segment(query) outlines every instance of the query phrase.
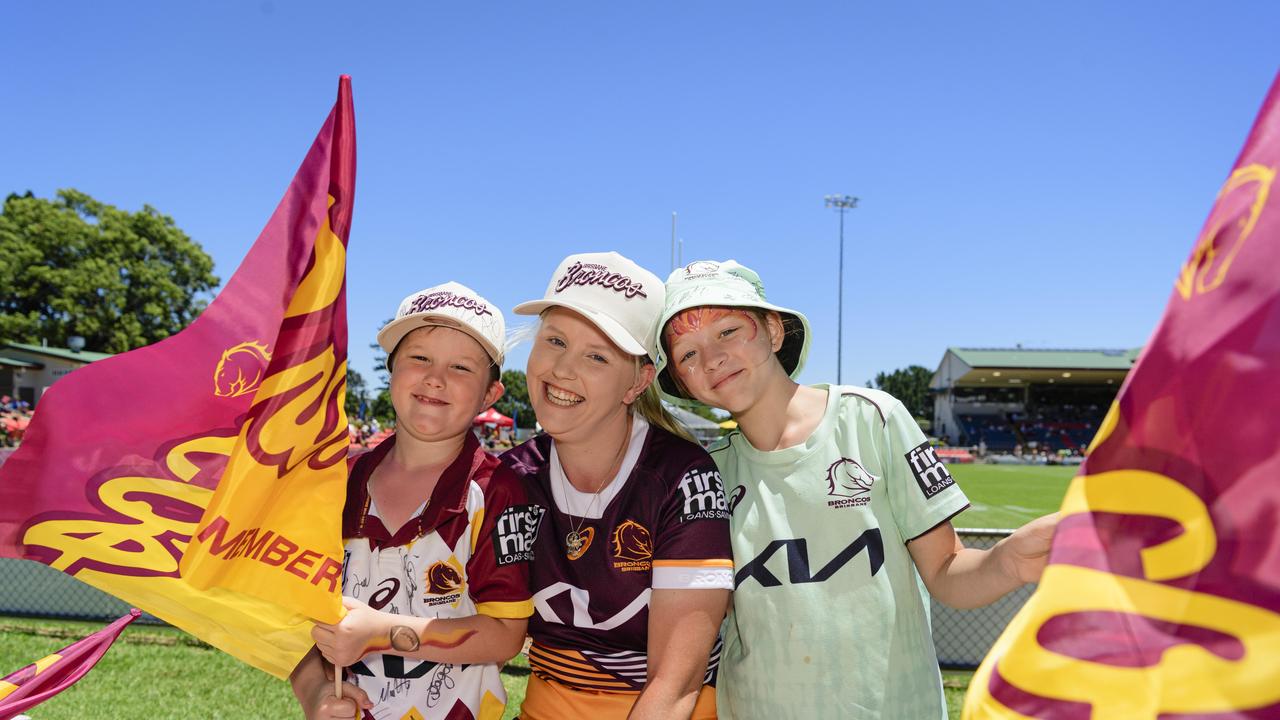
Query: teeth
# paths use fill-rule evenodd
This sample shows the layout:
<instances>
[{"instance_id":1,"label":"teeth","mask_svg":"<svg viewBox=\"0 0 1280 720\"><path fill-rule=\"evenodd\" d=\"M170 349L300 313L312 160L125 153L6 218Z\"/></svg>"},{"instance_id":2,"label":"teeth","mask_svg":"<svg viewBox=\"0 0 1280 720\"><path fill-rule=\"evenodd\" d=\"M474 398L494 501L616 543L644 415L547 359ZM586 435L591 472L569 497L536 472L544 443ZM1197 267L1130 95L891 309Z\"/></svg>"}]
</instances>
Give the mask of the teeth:
<instances>
[{"instance_id":1,"label":"teeth","mask_svg":"<svg viewBox=\"0 0 1280 720\"><path fill-rule=\"evenodd\" d=\"M551 386L552 385L545 385L545 395L553 404L563 407L569 407L581 403L585 398L569 391Z\"/></svg>"}]
</instances>

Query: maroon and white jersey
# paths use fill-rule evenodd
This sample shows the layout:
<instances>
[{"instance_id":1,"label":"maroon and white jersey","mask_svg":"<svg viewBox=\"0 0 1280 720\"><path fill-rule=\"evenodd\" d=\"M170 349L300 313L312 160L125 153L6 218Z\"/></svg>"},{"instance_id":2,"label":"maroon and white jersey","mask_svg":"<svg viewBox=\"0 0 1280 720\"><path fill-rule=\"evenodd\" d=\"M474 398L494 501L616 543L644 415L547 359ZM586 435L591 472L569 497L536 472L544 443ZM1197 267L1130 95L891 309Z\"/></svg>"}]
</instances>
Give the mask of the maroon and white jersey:
<instances>
[{"instance_id":1,"label":"maroon and white jersey","mask_svg":"<svg viewBox=\"0 0 1280 720\"><path fill-rule=\"evenodd\" d=\"M368 479L396 442L394 434L368 453L356 457L350 476L342 526L346 550L343 572L343 594L386 612L432 618L451 618L482 614L500 618L524 618L533 612L527 578L530 553L513 550L533 542L522 534L530 508L522 483L481 448L474 435L468 432L460 455L442 474L429 500L393 535L383 524L368 491ZM418 660L374 652L348 668L349 680L366 691L375 705L364 718L422 718L498 720L507 701L496 663L461 665Z\"/></svg>"},{"instance_id":2,"label":"maroon and white jersey","mask_svg":"<svg viewBox=\"0 0 1280 720\"><path fill-rule=\"evenodd\" d=\"M728 531L729 515L718 471L707 453L697 445L649 424L636 414L628 449L616 478L599 494L577 492L566 480L552 438L543 434L504 454L501 461L524 479L530 502L545 509L534 545L535 561L531 570L535 612L528 627L531 636L530 665L536 676L579 690L634 694L646 683L648 606L652 589L732 589L732 557ZM577 552L570 552L566 537L575 532L581 543ZM713 678L719 650L718 642L709 663L708 682Z\"/></svg>"}]
</instances>

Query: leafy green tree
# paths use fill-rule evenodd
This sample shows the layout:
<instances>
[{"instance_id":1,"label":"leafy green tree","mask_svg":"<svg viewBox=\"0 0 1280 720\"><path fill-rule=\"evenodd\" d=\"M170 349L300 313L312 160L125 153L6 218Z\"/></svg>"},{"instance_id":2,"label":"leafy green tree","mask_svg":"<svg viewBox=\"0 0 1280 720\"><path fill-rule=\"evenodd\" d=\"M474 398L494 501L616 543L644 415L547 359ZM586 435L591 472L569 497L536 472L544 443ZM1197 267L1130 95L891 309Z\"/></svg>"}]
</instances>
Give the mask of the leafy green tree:
<instances>
[{"instance_id":1,"label":"leafy green tree","mask_svg":"<svg viewBox=\"0 0 1280 720\"><path fill-rule=\"evenodd\" d=\"M933 373L923 366L911 365L906 368L895 370L888 374L881 372L876 375L874 382L876 388L889 393L901 401L916 419L930 419L933 414L933 401L929 391L929 384Z\"/></svg>"},{"instance_id":2,"label":"leafy green tree","mask_svg":"<svg viewBox=\"0 0 1280 720\"><path fill-rule=\"evenodd\" d=\"M515 419L517 427L526 428L533 428L535 423L534 413L530 402L527 385L527 379L525 373L519 370L506 370L501 373L501 380L506 389L502 398L495 404L495 408L502 414Z\"/></svg>"},{"instance_id":3,"label":"leafy green tree","mask_svg":"<svg viewBox=\"0 0 1280 720\"><path fill-rule=\"evenodd\" d=\"M373 399L368 414L377 419L384 427L395 420L395 411L390 396L389 389L383 387Z\"/></svg>"},{"instance_id":4,"label":"leafy green tree","mask_svg":"<svg viewBox=\"0 0 1280 720\"><path fill-rule=\"evenodd\" d=\"M167 216L148 205L132 213L98 201L76 190L60 190L54 200L9 194L0 215L0 338L20 342L65 345L70 335L84 336L88 349L107 352L123 352L164 339L186 327L207 305L207 296L220 282L212 273L214 260Z\"/></svg>"}]
</instances>

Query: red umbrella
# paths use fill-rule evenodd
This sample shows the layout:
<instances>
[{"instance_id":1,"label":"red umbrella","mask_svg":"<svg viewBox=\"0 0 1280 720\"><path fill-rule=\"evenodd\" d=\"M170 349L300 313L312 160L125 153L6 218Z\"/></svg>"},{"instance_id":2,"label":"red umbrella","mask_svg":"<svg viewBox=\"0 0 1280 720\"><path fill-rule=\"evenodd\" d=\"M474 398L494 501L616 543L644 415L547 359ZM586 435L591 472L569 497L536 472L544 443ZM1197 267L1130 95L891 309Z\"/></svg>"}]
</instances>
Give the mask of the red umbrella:
<instances>
[{"instance_id":1,"label":"red umbrella","mask_svg":"<svg viewBox=\"0 0 1280 720\"><path fill-rule=\"evenodd\" d=\"M500 413L491 407L475 417L472 424L478 425L483 424L490 425L494 425L498 427L513 427L514 421L510 418Z\"/></svg>"}]
</instances>

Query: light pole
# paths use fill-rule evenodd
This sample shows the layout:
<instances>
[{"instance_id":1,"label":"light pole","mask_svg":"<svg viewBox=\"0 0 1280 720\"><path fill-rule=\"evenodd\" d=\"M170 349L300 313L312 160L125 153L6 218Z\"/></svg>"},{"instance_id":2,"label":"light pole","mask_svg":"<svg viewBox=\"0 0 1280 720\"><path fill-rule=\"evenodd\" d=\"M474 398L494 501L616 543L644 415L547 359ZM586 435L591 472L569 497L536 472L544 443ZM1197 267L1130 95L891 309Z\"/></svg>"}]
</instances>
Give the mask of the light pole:
<instances>
[{"instance_id":1,"label":"light pole","mask_svg":"<svg viewBox=\"0 0 1280 720\"><path fill-rule=\"evenodd\" d=\"M842 378L842 334L843 326L842 315L843 297L844 217L846 212L857 207L858 198L848 195L827 195L824 199L826 207L835 209L839 215L839 252L838 275L838 309L837 332L837 385L841 384Z\"/></svg>"}]
</instances>

